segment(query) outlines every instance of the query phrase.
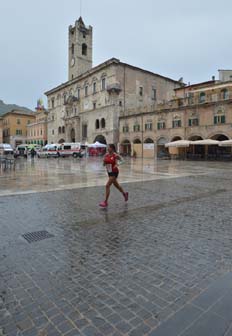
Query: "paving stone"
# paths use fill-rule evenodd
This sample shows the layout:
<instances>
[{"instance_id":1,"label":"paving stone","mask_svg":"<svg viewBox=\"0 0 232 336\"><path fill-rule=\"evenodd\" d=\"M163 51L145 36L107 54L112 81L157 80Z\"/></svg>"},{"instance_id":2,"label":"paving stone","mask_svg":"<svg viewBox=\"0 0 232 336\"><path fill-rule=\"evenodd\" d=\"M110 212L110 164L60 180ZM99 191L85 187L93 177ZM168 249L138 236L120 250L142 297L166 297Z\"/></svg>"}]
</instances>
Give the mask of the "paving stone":
<instances>
[{"instance_id":1,"label":"paving stone","mask_svg":"<svg viewBox=\"0 0 232 336\"><path fill-rule=\"evenodd\" d=\"M87 333L109 333L122 335L144 324L150 328L148 333L158 332L167 325L173 325L176 329L186 327L208 309L229 323L231 318L231 305L229 297L232 289L232 277L228 273L232 268L231 238L232 234L231 217L231 205L232 189L229 182L232 178L228 164L208 163L157 162L155 167L149 174L150 181L126 184L132 198L126 206L122 202L121 195L115 192L111 192L110 205L106 212L98 208L96 200L101 199L105 188L97 187L0 197L1 228L0 247L0 326L21 324L22 330L44 329L51 324L55 329L62 324L72 326L83 336L83 329ZM55 238L28 245L22 241L21 234L46 228L53 234ZM54 169L54 175L63 168L55 161L44 161ZM71 165L76 179L82 166ZM178 178L169 178L173 171L177 172ZM68 168L64 178L70 178L71 172ZM158 179L152 180L158 176L155 170L163 172ZM178 318L187 323L181 327ZM148 330L140 328L141 336ZM64 164L70 167L67 159ZM136 166L136 160L130 163ZM5 186L1 185L1 193ZM121 327L115 331L116 325ZM65 331L72 333L72 329ZM125 171L130 172L127 166Z\"/></svg>"},{"instance_id":2,"label":"paving stone","mask_svg":"<svg viewBox=\"0 0 232 336\"><path fill-rule=\"evenodd\" d=\"M186 306L186 307L178 312L171 318L155 330L150 333L149 332L149 336L166 336L168 335L177 336L182 332L189 326L201 315L202 315L202 310L196 307L189 305Z\"/></svg>"},{"instance_id":3,"label":"paving stone","mask_svg":"<svg viewBox=\"0 0 232 336\"><path fill-rule=\"evenodd\" d=\"M181 335L186 336L203 336L207 335L214 336L224 336L226 331L228 330L230 324L222 318L215 314L210 312L207 312L199 319L188 329Z\"/></svg>"}]
</instances>

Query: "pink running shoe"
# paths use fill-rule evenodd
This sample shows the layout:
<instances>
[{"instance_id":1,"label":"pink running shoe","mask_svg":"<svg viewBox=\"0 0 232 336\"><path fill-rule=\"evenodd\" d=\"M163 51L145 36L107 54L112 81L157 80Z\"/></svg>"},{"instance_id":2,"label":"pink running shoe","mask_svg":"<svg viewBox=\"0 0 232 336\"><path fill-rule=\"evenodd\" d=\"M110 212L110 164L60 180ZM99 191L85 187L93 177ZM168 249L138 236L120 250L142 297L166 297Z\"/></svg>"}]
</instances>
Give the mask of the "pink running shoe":
<instances>
[{"instance_id":1,"label":"pink running shoe","mask_svg":"<svg viewBox=\"0 0 232 336\"><path fill-rule=\"evenodd\" d=\"M125 192L124 195L125 202L127 202L129 197L129 193L127 192Z\"/></svg>"},{"instance_id":2,"label":"pink running shoe","mask_svg":"<svg viewBox=\"0 0 232 336\"><path fill-rule=\"evenodd\" d=\"M108 204L106 201L102 201L99 205L100 207L105 208L109 205Z\"/></svg>"}]
</instances>

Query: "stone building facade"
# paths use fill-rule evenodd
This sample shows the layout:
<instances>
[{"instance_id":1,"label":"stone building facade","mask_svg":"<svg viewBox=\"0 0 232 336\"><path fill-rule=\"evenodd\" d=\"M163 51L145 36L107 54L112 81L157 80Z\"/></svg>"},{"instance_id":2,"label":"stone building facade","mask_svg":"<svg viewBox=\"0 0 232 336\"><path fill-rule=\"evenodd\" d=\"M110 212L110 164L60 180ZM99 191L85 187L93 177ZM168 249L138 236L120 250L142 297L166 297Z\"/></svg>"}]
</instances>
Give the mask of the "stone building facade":
<instances>
[{"instance_id":1,"label":"stone building facade","mask_svg":"<svg viewBox=\"0 0 232 336\"><path fill-rule=\"evenodd\" d=\"M162 104L157 104L156 108L152 110L134 110L134 113L123 115L121 112L120 119L120 136L121 152L130 155L135 154L140 157L154 157L161 152L165 151L165 143L181 139L192 140L210 139L221 140L232 139L232 82L231 71L219 70L219 80L214 79L208 82L191 85L175 89L175 97L169 101Z\"/></svg>"},{"instance_id":2,"label":"stone building facade","mask_svg":"<svg viewBox=\"0 0 232 336\"><path fill-rule=\"evenodd\" d=\"M171 100L175 93L174 90L182 86L182 83L136 67L124 63L117 59L113 58L99 65L92 68L92 27L86 27L81 18L76 22L74 27L69 26L69 80L55 88L46 92L48 99L48 143L69 142L86 142L91 143L97 140L104 143L119 143L119 117L132 114L134 110L144 109L149 110L154 109L158 104Z\"/></svg>"}]
</instances>

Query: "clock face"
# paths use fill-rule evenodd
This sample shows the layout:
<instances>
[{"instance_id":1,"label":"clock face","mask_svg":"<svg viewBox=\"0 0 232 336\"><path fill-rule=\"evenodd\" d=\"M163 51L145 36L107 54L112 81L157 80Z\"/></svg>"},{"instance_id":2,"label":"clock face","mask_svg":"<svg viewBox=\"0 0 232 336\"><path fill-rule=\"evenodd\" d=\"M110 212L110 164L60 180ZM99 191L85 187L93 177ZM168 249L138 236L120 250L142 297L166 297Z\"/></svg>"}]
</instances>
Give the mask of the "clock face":
<instances>
[{"instance_id":1,"label":"clock face","mask_svg":"<svg viewBox=\"0 0 232 336\"><path fill-rule=\"evenodd\" d=\"M75 58L72 58L70 64L72 68L75 64Z\"/></svg>"}]
</instances>

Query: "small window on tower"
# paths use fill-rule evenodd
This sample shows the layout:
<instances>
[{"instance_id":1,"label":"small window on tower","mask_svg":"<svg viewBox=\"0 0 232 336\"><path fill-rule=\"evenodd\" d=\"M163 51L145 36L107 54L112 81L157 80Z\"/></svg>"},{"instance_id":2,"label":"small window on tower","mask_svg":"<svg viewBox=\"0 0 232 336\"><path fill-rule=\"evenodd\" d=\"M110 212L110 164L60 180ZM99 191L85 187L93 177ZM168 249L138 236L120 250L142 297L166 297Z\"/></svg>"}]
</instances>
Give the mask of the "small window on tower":
<instances>
[{"instance_id":1,"label":"small window on tower","mask_svg":"<svg viewBox=\"0 0 232 336\"><path fill-rule=\"evenodd\" d=\"M74 44L72 44L72 55L74 55Z\"/></svg>"},{"instance_id":2,"label":"small window on tower","mask_svg":"<svg viewBox=\"0 0 232 336\"><path fill-rule=\"evenodd\" d=\"M84 44L82 44L82 55L88 56L87 55L87 46L84 42Z\"/></svg>"}]
</instances>

